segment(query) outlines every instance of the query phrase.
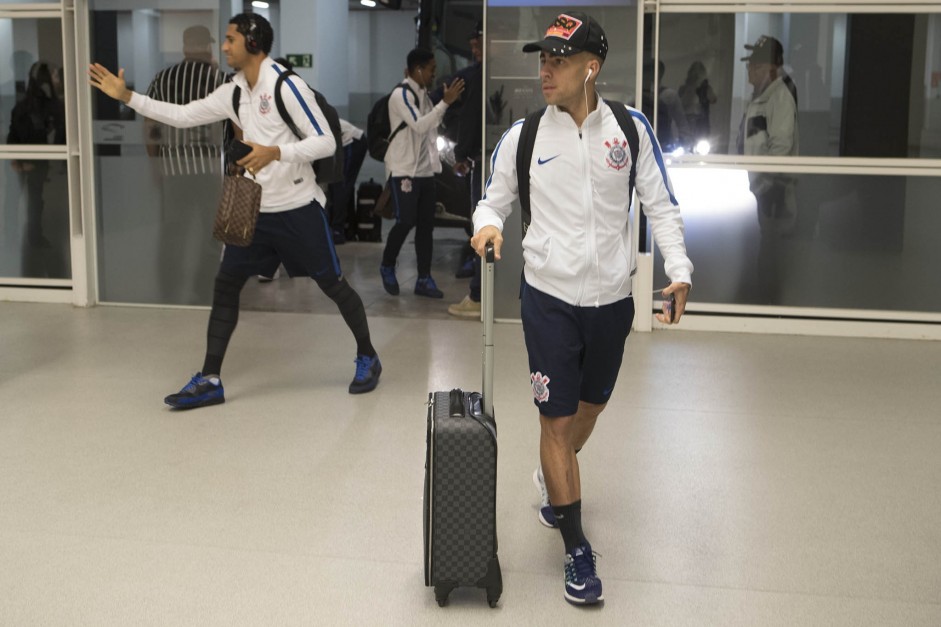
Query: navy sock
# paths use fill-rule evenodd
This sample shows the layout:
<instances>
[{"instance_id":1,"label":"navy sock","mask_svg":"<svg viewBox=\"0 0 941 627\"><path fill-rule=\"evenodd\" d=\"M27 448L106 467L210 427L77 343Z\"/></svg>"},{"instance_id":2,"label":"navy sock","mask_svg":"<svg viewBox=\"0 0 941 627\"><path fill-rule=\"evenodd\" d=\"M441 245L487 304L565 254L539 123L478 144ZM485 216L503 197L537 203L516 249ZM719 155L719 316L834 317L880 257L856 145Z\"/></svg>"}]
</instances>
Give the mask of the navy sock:
<instances>
[{"instance_id":1,"label":"navy sock","mask_svg":"<svg viewBox=\"0 0 941 627\"><path fill-rule=\"evenodd\" d=\"M584 535L581 523L581 501L579 500L568 505L560 506L554 505L552 506L565 546L566 553L571 554L578 545L587 544L587 540Z\"/></svg>"}]
</instances>

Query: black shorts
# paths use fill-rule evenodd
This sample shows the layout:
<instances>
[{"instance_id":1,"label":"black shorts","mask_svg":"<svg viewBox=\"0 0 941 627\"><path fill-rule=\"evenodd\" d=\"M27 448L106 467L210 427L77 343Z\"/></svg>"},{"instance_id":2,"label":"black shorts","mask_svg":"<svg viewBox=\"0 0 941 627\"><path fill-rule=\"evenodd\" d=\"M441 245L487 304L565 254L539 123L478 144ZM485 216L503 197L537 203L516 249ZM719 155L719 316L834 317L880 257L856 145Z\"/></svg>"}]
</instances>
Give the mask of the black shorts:
<instances>
[{"instance_id":1,"label":"black shorts","mask_svg":"<svg viewBox=\"0 0 941 627\"><path fill-rule=\"evenodd\" d=\"M542 416L557 417L575 415L580 401L596 404L607 403L614 388L622 360L625 341L630 331L634 315L634 305L632 297L601 307L579 307L571 305L530 286L523 280L521 310L525 341L528 353L534 401Z\"/></svg>"},{"instance_id":2,"label":"black shorts","mask_svg":"<svg viewBox=\"0 0 941 627\"><path fill-rule=\"evenodd\" d=\"M235 276L246 277L258 274L262 268L277 267L276 262L280 261L290 276L309 276L319 283L334 284L341 276L340 264L336 254L328 218L324 209L318 202L312 201L309 205L288 211L259 214L253 239L248 247L226 246L219 272Z\"/></svg>"}]
</instances>

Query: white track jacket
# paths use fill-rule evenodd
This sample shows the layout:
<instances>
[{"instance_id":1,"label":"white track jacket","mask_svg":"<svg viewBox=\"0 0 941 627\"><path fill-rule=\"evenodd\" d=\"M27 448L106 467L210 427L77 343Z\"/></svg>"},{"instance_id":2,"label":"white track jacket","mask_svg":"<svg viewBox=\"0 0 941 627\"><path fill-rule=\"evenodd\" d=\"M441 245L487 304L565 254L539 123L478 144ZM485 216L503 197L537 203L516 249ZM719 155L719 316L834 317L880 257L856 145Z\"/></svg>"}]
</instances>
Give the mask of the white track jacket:
<instances>
[{"instance_id":1,"label":"white track jacket","mask_svg":"<svg viewBox=\"0 0 941 627\"><path fill-rule=\"evenodd\" d=\"M281 153L280 160L272 162L256 174L255 179L262 187L261 212L286 211L304 206L315 200L323 206L326 202L325 194L316 182L311 162L332 155L336 149L335 140L311 90L303 81L292 75L282 83L281 96L286 108L305 139L298 140L281 118L274 101L273 92L277 77L286 69L267 58L262 63L255 89L250 89L242 71L235 74L231 81L220 86L205 98L183 105L178 105L157 101L137 93L132 94L129 106L144 116L169 125L184 128L229 119L242 128L244 140L267 146L279 146ZM237 118L232 105L233 90L237 84L242 90Z\"/></svg>"},{"instance_id":2,"label":"white track jacket","mask_svg":"<svg viewBox=\"0 0 941 627\"><path fill-rule=\"evenodd\" d=\"M550 105L541 118L530 167L530 200L532 220L523 241L524 276L529 285L574 306L599 306L614 303L630 295L635 263L631 236L629 183L630 155L626 139L609 107L599 100L598 108L587 116L580 132L570 115ZM683 221L666 172L663 157L651 126L640 111L627 107L640 137L635 186L665 262L666 273L671 281L690 283L693 266L686 254ZM523 120L519 120L503 136L492 155L490 180L473 216L475 232L490 224L502 230L512 210L511 203L518 198L516 163L517 149Z\"/></svg>"},{"instance_id":3,"label":"white track jacket","mask_svg":"<svg viewBox=\"0 0 941 627\"><path fill-rule=\"evenodd\" d=\"M409 77L403 83L395 88L389 99L389 108L390 128L393 132L403 121L407 124L393 139L389 145L384 159L387 176L404 177L430 177L442 170L436 142L437 138L437 128L440 124L448 104L442 100L437 105L433 105L425 89ZM417 104L413 94L403 86L407 83L418 96Z\"/></svg>"}]
</instances>

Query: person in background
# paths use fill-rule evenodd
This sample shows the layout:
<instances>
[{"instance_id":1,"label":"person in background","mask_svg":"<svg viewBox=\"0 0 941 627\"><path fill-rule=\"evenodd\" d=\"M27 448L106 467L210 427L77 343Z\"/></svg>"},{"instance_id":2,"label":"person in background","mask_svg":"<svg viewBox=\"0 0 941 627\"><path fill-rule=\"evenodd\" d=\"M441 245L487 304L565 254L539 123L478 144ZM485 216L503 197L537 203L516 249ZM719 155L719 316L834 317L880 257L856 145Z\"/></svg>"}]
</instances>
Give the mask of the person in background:
<instances>
[{"instance_id":1,"label":"person in background","mask_svg":"<svg viewBox=\"0 0 941 627\"><path fill-rule=\"evenodd\" d=\"M221 246L211 238L213 215L210 209L219 196L223 131L221 124L217 123L180 129L145 118L148 154L156 159L161 197L161 214L159 226L159 277L161 298L184 304L202 304L214 278ZM194 24L183 31L183 60L157 73L148 87L146 95L154 100L183 105L206 97L227 80L214 58L214 41L208 28Z\"/></svg>"},{"instance_id":2,"label":"person in background","mask_svg":"<svg viewBox=\"0 0 941 627\"><path fill-rule=\"evenodd\" d=\"M459 77L445 88L441 102L433 106L427 91L434 85L436 69L434 54L428 49L416 48L408 53L405 80L393 91L388 101L390 125L394 132L401 124L405 125L389 145L384 160L394 211L395 223L388 235L380 267L380 275L384 289L391 295L399 295L399 285L396 274L396 265L399 252L412 228L416 228L415 241L418 276L413 290L416 295L433 298L444 297L431 275L435 200L434 174L442 170L436 144L436 132L447 107L458 99L464 89L464 81Z\"/></svg>"},{"instance_id":3,"label":"person in background","mask_svg":"<svg viewBox=\"0 0 941 627\"><path fill-rule=\"evenodd\" d=\"M774 37L763 35L752 45L745 45L750 54L741 59L747 63L748 81L755 88L743 116L738 135L738 154L768 156L794 156L799 154L798 98L795 84L783 69L783 45ZM749 172L750 188L756 199L760 239L758 262L759 304L778 304L781 285L779 252L781 239L793 233L797 222L796 179L792 174L771 172Z\"/></svg>"},{"instance_id":4,"label":"person in background","mask_svg":"<svg viewBox=\"0 0 941 627\"><path fill-rule=\"evenodd\" d=\"M470 35L469 42L475 63L468 67L464 75L466 90L462 97L463 104L461 109L459 135L454 151L457 161L454 167L455 172L468 179L472 213L481 197L481 177L483 169L482 156L482 138L483 91L482 78L483 34L483 22L478 22ZM471 263L469 292L462 301L449 305L448 313L456 317L476 320L480 318L481 308L481 272L480 259L472 250L469 259ZM459 272L459 278L465 273Z\"/></svg>"}]
</instances>

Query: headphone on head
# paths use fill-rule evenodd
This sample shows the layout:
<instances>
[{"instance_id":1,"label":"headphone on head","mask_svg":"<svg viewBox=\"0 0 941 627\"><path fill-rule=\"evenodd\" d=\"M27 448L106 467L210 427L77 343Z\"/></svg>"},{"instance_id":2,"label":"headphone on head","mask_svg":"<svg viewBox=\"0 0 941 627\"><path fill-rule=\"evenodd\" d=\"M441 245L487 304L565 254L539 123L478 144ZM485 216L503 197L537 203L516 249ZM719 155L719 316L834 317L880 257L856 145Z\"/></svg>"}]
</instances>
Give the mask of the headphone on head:
<instances>
[{"instance_id":1,"label":"headphone on head","mask_svg":"<svg viewBox=\"0 0 941 627\"><path fill-rule=\"evenodd\" d=\"M253 17L249 17L249 21L248 32L244 34L245 42L245 48L249 53L254 55L260 53L261 47L254 34L258 27Z\"/></svg>"}]
</instances>

